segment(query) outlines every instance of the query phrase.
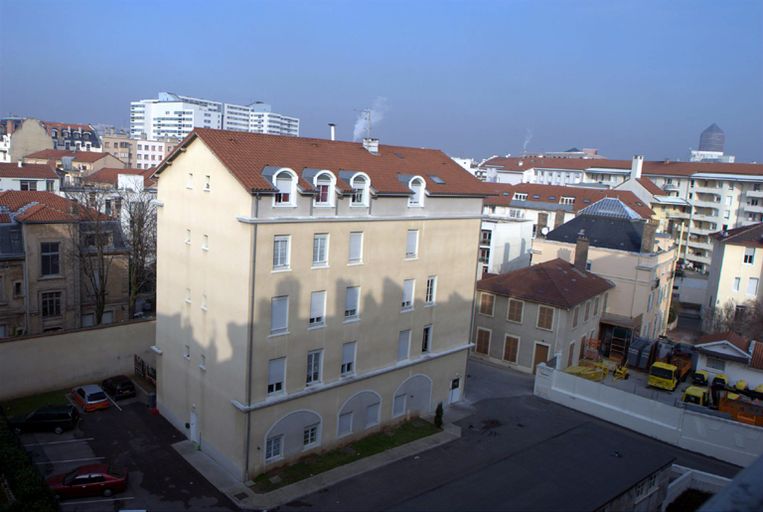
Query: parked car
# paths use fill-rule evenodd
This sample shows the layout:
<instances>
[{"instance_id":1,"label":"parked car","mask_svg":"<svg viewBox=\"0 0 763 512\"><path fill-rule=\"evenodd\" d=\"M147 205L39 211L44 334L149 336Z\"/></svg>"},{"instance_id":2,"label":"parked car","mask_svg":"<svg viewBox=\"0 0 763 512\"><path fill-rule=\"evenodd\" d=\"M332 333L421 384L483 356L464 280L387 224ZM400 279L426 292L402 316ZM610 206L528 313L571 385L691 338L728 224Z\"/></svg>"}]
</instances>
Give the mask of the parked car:
<instances>
[{"instance_id":1,"label":"parked car","mask_svg":"<svg viewBox=\"0 0 763 512\"><path fill-rule=\"evenodd\" d=\"M104 390L115 400L134 397L136 396L136 391L134 383L126 376L122 375L109 378L103 381L101 385Z\"/></svg>"},{"instance_id":2,"label":"parked car","mask_svg":"<svg viewBox=\"0 0 763 512\"><path fill-rule=\"evenodd\" d=\"M92 384L78 387L72 390L72 395L75 401L87 412L108 408L110 405L109 399L101 387L97 385Z\"/></svg>"},{"instance_id":3,"label":"parked car","mask_svg":"<svg viewBox=\"0 0 763 512\"><path fill-rule=\"evenodd\" d=\"M115 493L122 492L127 488L128 473L126 468L113 468L106 464L93 464L81 466L65 474L53 475L46 480L52 492L59 498L76 498L102 495L108 497Z\"/></svg>"},{"instance_id":4,"label":"parked car","mask_svg":"<svg viewBox=\"0 0 763 512\"><path fill-rule=\"evenodd\" d=\"M38 431L51 431L60 434L66 430L70 430L75 427L79 419L79 412L73 405L57 406L49 406L41 407L27 415L14 417L9 420L11 426L17 433Z\"/></svg>"}]
</instances>

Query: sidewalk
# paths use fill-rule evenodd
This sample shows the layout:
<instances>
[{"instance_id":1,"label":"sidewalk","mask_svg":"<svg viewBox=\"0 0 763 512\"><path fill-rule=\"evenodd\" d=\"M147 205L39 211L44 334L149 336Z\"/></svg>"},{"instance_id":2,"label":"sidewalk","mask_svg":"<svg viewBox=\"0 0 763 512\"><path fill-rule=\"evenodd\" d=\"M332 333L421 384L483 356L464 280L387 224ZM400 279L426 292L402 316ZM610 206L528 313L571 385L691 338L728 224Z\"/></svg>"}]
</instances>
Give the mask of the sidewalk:
<instances>
[{"instance_id":1,"label":"sidewalk","mask_svg":"<svg viewBox=\"0 0 763 512\"><path fill-rule=\"evenodd\" d=\"M235 504L244 509L255 509L268 510L290 502L360 474L380 468L386 465L418 454L457 439L461 436L461 428L451 423L443 425L443 431L438 433L347 464L265 494L258 494L254 492L243 483L236 480L206 454L196 448L191 441L185 440L172 445L176 451L217 489L228 496Z\"/></svg>"}]
</instances>

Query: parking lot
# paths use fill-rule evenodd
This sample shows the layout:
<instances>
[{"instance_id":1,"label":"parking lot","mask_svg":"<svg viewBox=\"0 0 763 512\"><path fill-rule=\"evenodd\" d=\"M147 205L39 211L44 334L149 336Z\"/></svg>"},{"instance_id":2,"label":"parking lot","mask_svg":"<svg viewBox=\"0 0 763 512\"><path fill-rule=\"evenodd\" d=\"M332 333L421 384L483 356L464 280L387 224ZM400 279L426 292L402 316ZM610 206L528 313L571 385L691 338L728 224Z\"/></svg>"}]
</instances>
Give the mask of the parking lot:
<instances>
[{"instance_id":1,"label":"parking lot","mask_svg":"<svg viewBox=\"0 0 763 512\"><path fill-rule=\"evenodd\" d=\"M63 512L84 511L125 510L176 511L180 510L219 511L240 510L200 475L172 448L172 444L186 438L159 415L153 415L140 396L114 403L108 409L86 413L80 407L81 419L76 429L57 435L51 432L21 434L22 443L45 478L70 471L81 465L104 463L117 467L125 467L128 472L128 487L126 491L110 497L97 497L61 500L60 505Z\"/></svg>"}]
</instances>

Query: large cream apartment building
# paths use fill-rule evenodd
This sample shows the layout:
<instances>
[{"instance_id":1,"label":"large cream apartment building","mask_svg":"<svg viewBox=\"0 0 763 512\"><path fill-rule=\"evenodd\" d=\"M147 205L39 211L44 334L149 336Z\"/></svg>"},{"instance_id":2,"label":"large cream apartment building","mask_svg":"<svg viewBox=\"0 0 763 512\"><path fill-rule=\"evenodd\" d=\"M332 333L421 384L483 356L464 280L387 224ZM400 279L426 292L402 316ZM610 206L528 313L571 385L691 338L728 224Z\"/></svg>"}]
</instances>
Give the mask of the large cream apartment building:
<instances>
[{"instance_id":1,"label":"large cream apartment building","mask_svg":"<svg viewBox=\"0 0 763 512\"><path fill-rule=\"evenodd\" d=\"M269 468L364 435L411 415L431 414L438 405L460 400L468 348L483 189L478 181L440 151L381 145L373 139L355 143L205 129L197 129L158 167L158 229L157 340L158 406L161 413L236 477L245 480Z\"/></svg>"}]
</instances>

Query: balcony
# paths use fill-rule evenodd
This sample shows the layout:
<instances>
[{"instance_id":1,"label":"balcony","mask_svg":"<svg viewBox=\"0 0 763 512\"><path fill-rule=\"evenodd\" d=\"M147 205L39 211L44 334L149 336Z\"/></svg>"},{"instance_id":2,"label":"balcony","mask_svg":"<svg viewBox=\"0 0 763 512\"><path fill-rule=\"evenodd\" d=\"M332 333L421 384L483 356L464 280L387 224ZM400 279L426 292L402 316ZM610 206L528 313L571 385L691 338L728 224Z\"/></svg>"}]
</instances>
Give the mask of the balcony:
<instances>
[{"instance_id":1,"label":"balcony","mask_svg":"<svg viewBox=\"0 0 763 512\"><path fill-rule=\"evenodd\" d=\"M707 200L695 199L693 202L696 207L715 208L717 208L721 206L721 202L719 201Z\"/></svg>"},{"instance_id":2,"label":"balcony","mask_svg":"<svg viewBox=\"0 0 763 512\"><path fill-rule=\"evenodd\" d=\"M662 186L663 190L667 192L672 191L676 191L680 190L680 188L678 184L672 183L667 183Z\"/></svg>"},{"instance_id":3,"label":"balcony","mask_svg":"<svg viewBox=\"0 0 763 512\"><path fill-rule=\"evenodd\" d=\"M705 241L699 241L690 239L687 245L691 248L698 249L709 251L711 251L713 247L711 242Z\"/></svg>"},{"instance_id":4,"label":"balcony","mask_svg":"<svg viewBox=\"0 0 763 512\"><path fill-rule=\"evenodd\" d=\"M754 190L749 190L745 192L745 196L749 198L763 198L763 190L753 191Z\"/></svg>"},{"instance_id":5,"label":"balcony","mask_svg":"<svg viewBox=\"0 0 763 512\"><path fill-rule=\"evenodd\" d=\"M716 232L719 231L717 228L697 227L694 227L690 228L690 233L694 235L704 235L706 236Z\"/></svg>"},{"instance_id":6,"label":"balcony","mask_svg":"<svg viewBox=\"0 0 763 512\"><path fill-rule=\"evenodd\" d=\"M710 185L706 186L695 186L689 190L699 193L714 194L718 195L722 194L723 189L722 186L713 186Z\"/></svg>"},{"instance_id":7,"label":"balcony","mask_svg":"<svg viewBox=\"0 0 763 512\"><path fill-rule=\"evenodd\" d=\"M687 255L687 259L690 261L696 262L704 264L709 264L711 263L711 259L710 255L704 256L706 255L700 255L689 253Z\"/></svg>"},{"instance_id":8,"label":"balcony","mask_svg":"<svg viewBox=\"0 0 763 512\"><path fill-rule=\"evenodd\" d=\"M744 211L754 213L763 213L763 205L758 205L754 206L745 204L743 207Z\"/></svg>"}]
</instances>

